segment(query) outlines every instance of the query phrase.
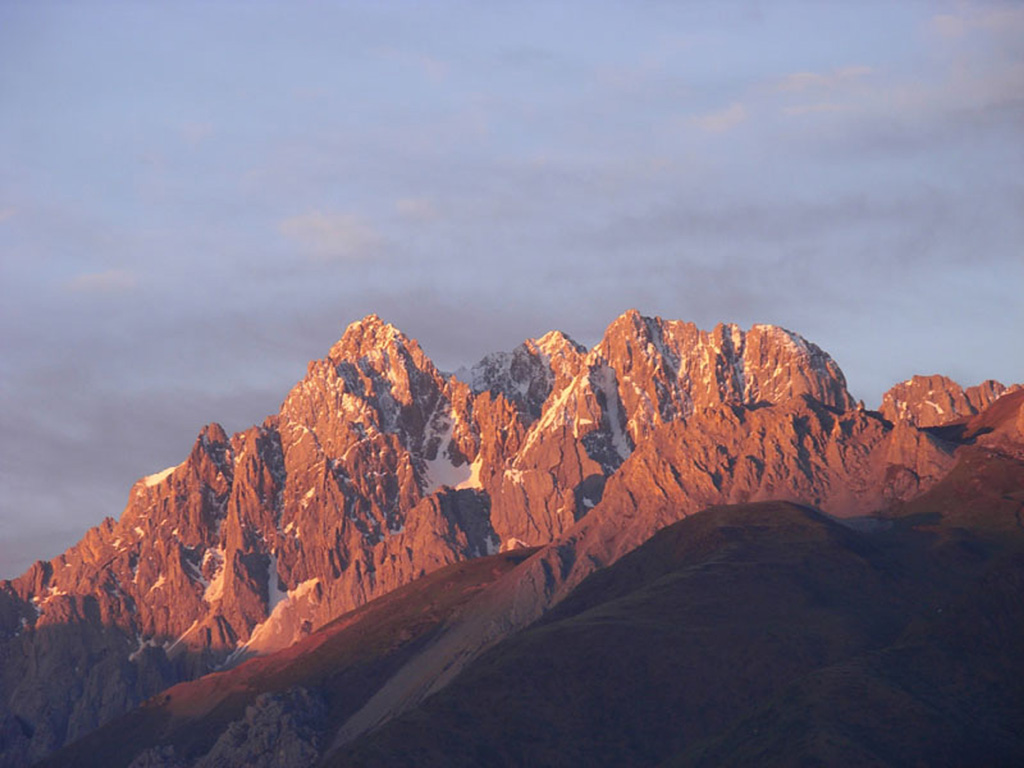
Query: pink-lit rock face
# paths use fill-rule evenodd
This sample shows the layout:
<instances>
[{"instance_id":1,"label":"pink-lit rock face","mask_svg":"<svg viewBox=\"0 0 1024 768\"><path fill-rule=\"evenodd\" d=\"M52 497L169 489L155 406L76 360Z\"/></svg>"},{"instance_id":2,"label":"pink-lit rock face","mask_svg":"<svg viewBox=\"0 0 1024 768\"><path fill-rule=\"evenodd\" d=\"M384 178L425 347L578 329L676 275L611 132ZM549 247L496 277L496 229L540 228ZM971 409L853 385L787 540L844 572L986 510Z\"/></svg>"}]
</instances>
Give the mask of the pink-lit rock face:
<instances>
[{"instance_id":1,"label":"pink-lit rock face","mask_svg":"<svg viewBox=\"0 0 1024 768\"><path fill-rule=\"evenodd\" d=\"M914 377L893 387L884 394L880 411L888 420L906 422L918 427L941 426L979 413L991 405L1003 395L1020 389L1020 385L1013 385L1008 388L998 381L990 380L964 390L957 382L940 375Z\"/></svg>"},{"instance_id":2,"label":"pink-lit rock face","mask_svg":"<svg viewBox=\"0 0 1024 768\"><path fill-rule=\"evenodd\" d=\"M373 314L349 326L324 359L313 361L273 417L230 437L215 423L204 428L183 463L137 481L120 520L106 519L67 552L0 586L3 711L38 725L23 747L38 758L169 685L242 657L283 648L357 606L448 564L514 547L567 542L546 586L523 615L535 615L594 570L619 558L665 525L711 504L781 499L813 505L838 516L867 514L928 489L953 465L951 452L916 429L982 410L1004 390L994 381L965 391L944 377L917 378L888 392L881 417L853 407L842 372L828 354L795 333L773 326L720 325L711 331L630 311L612 321L600 342L588 351L557 330L484 360L455 377L441 373L415 341ZM29 668L5 660L31 657L39 661Z\"/></svg>"}]
</instances>

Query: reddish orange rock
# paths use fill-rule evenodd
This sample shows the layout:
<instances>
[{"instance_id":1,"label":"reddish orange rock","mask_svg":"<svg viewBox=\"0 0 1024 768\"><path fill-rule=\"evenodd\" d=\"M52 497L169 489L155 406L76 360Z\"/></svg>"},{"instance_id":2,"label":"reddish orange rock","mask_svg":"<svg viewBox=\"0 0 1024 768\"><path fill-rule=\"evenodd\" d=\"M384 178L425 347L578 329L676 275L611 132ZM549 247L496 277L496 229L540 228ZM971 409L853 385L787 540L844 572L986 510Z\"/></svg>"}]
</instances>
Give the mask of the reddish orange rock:
<instances>
[{"instance_id":1,"label":"reddish orange rock","mask_svg":"<svg viewBox=\"0 0 1024 768\"><path fill-rule=\"evenodd\" d=\"M353 608L452 562L526 545L551 545L536 561L529 594L519 594L512 623L534 617L593 570L622 556L659 528L710 504L772 499L810 504L837 515L863 515L925 491L949 470L956 446L918 428L977 414L1005 389L993 381L965 391L944 377L916 378L888 392L881 417L854 408L841 369L824 351L795 333L773 326L720 325L708 333L689 323L645 317L632 309L613 321L598 344L589 352L559 331L525 342L511 352L491 355L458 377L441 373L416 342L373 314L349 326L324 359L312 361L275 416L230 437L216 423L203 428L183 463L137 481L119 520L107 519L66 552L0 587L0 713L33 725L23 751L34 759L173 683L205 673L228 660L285 646ZM961 432L962 438L1016 446L1023 423L1014 414ZM82 686L82 669L103 669Z\"/></svg>"}]
</instances>

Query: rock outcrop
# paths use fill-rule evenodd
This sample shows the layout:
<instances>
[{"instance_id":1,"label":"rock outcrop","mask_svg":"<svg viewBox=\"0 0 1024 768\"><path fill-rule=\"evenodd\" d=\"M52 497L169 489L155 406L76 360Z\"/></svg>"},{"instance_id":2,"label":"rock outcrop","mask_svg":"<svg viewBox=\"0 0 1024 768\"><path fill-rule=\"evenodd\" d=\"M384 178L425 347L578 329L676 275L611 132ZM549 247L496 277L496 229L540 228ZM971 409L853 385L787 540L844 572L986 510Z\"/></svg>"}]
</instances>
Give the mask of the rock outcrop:
<instances>
[{"instance_id":1,"label":"rock outcrop","mask_svg":"<svg viewBox=\"0 0 1024 768\"><path fill-rule=\"evenodd\" d=\"M901 421L919 427L930 427L939 426L978 414L1004 395L1020 389L1020 385L1014 385L1008 388L998 381L988 380L978 385L964 389L956 382L943 375L916 376L893 387L884 394L880 410L884 417L894 422Z\"/></svg>"},{"instance_id":2,"label":"rock outcrop","mask_svg":"<svg viewBox=\"0 0 1024 768\"><path fill-rule=\"evenodd\" d=\"M608 480L601 499L589 513L523 565L515 575L498 584L424 654L399 673L339 730L336 747L354 740L440 691L483 651L539 619L593 573L616 562L665 526L715 504L781 500L813 505L842 519L880 512L924 492L942 479L956 463L956 445L907 425L893 425L878 415L858 409L839 411L804 395L772 405L711 407L684 419L663 424L654 429Z\"/></svg>"},{"instance_id":3,"label":"rock outcrop","mask_svg":"<svg viewBox=\"0 0 1024 768\"><path fill-rule=\"evenodd\" d=\"M416 342L373 315L351 325L323 360L312 361L275 416L230 437L216 423L203 428L184 462L136 482L120 520L106 519L66 552L0 587L0 731L10 743L8 764L44 755L172 684L290 644L347 611L450 563L521 546L560 544L537 560L534 592L518 606L519 621L530 620L597 567L609 564L663 526L709 504L778 498L816 505L838 516L865 514L928 489L951 465L951 446L917 428L927 426L924 386L887 395L886 420L855 407L840 369L824 351L798 335L774 326L719 325L711 331L630 311L615 320L589 352L558 331L489 357L459 376L442 375ZM995 384L962 392L956 408L980 408L1002 389Z\"/></svg>"}]
</instances>

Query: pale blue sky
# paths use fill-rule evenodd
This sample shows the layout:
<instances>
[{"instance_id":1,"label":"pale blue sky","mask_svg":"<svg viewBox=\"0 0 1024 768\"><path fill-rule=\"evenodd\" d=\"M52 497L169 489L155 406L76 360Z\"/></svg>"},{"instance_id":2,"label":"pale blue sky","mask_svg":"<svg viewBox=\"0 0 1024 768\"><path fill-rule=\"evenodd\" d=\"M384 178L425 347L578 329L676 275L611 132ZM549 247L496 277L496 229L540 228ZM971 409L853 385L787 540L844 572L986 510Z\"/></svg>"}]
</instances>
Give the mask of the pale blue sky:
<instances>
[{"instance_id":1,"label":"pale blue sky","mask_svg":"<svg viewBox=\"0 0 1024 768\"><path fill-rule=\"evenodd\" d=\"M994 2L907 2L266 3L1 3L0 21L0 577L15 575L37 557L51 557L106 515L119 515L133 479L182 460L202 423L218 419L231 431L261 420L350 321L375 311L416 338L441 365L452 368L556 327L591 345L613 317L630 307L711 327L718 321L779 323L827 348L845 370L852 392L873 407L888 386L915 373L945 372L967 385L989 378L1024 380L1024 252L1024 4Z\"/></svg>"}]
</instances>

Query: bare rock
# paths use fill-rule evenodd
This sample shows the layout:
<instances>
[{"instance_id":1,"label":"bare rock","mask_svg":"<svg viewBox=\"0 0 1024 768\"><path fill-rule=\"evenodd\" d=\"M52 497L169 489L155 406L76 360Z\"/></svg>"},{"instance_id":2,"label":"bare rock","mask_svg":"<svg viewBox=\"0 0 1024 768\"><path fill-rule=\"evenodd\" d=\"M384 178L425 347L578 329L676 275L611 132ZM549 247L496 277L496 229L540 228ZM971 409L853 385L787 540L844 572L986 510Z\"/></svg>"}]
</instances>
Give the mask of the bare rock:
<instances>
[{"instance_id":1,"label":"bare rock","mask_svg":"<svg viewBox=\"0 0 1024 768\"><path fill-rule=\"evenodd\" d=\"M1008 388L998 381L990 380L965 390L955 381L943 375L914 376L914 377L893 387L884 394L880 411L890 422L902 421L918 427L931 427L944 425L980 413L1005 394L1018 390L1020 384Z\"/></svg>"},{"instance_id":2,"label":"bare rock","mask_svg":"<svg viewBox=\"0 0 1024 768\"><path fill-rule=\"evenodd\" d=\"M260 695L247 710L244 718L231 724L215 744L209 753L195 763L193 768L303 768L314 764L319 757L322 733L327 723L327 707L321 696L302 687L295 687L283 693Z\"/></svg>"}]
</instances>

